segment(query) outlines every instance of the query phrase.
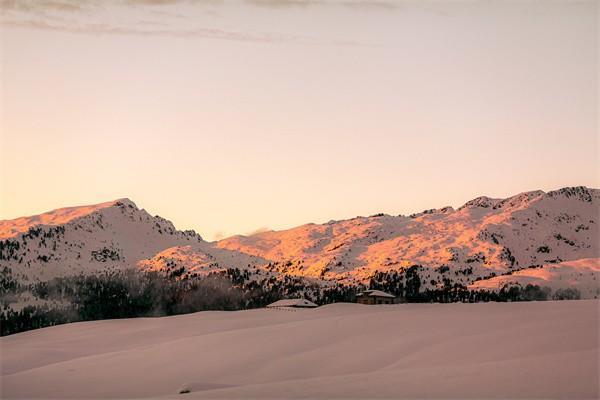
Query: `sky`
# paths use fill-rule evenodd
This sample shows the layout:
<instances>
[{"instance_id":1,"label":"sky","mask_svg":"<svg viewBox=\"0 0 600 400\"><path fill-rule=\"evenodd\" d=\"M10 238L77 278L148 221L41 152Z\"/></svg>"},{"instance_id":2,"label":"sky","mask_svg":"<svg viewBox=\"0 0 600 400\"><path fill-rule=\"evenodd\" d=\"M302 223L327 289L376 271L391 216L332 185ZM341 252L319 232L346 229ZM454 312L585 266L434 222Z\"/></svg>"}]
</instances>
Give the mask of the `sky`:
<instances>
[{"instance_id":1,"label":"sky","mask_svg":"<svg viewBox=\"0 0 600 400\"><path fill-rule=\"evenodd\" d=\"M443 1L434 2L339 0L79 0L0 0L2 10L0 34L0 219L10 219L66 206L90 204L126 197L148 211L171 220L178 229L194 229L208 240L267 229L277 229L377 213L404 214L450 205L456 207L477 196L505 197L525 191L581 185L600 187L598 126L599 14L597 1Z\"/></svg>"}]
</instances>

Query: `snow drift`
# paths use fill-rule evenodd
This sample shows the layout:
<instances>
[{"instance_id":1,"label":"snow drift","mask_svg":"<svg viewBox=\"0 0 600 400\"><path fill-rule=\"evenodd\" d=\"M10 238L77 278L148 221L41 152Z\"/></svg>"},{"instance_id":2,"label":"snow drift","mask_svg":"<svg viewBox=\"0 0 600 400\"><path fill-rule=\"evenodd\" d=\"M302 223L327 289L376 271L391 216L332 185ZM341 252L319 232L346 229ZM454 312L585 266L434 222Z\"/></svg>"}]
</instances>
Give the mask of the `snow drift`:
<instances>
[{"instance_id":1,"label":"snow drift","mask_svg":"<svg viewBox=\"0 0 600 400\"><path fill-rule=\"evenodd\" d=\"M2 357L2 398L207 398L211 399L266 398L555 398L599 398L598 336L598 300L553 302L457 304L416 304L373 306L340 303L309 310L283 311L267 309L231 312L204 312L173 317L85 322L42 329L0 338Z\"/></svg>"}]
</instances>

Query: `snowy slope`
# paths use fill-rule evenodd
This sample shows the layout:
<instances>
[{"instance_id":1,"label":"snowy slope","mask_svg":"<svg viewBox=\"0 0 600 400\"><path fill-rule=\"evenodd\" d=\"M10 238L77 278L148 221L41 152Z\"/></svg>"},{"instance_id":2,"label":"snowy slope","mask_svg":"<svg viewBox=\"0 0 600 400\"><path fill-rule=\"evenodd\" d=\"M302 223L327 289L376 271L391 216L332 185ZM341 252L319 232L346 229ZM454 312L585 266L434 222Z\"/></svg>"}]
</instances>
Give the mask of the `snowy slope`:
<instances>
[{"instance_id":1,"label":"snowy slope","mask_svg":"<svg viewBox=\"0 0 600 400\"><path fill-rule=\"evenodd\" d=\"M269 262L262 258L216 247L205 241L193 231L178 231L171 222L158 216L152 216L128 199L120 199L110 202L87 206L63 208L39 215L0 222L0 268L9 267L15 277L22 282L44 281L59 276L67 276L82 273L91 274L106 270L120 269L136 267L141 269L167 272L177 268L183 268L191 274L202 275L227 268L257 268Z\"/></svg>"},{"instance_id":2,"label":"snowy slope","mask_svg":"<svg viewBox=\"0 0 600 400\"><path fill-rule=\"evenodd\" d=\"M0 243L0 266L10 268L15 276L24 281L46 280L53 277L85 273L93 273L104 269L134 266L138 261L153 256L158 252L172 246L193 244L202 242L201 237L192 231L177 231L172 223L158 216L152 216L127 199L120 200L89 206L66 208L49 212L38 216L0 222L5 238Z\"/></svg>"},{"instance_id":3,"label":"snowy slope","mask_svg":"<svg viewBox=\"0 0 600 400\"><path fill-rule=\"evenodd\" d=\"M517 285L524 287L529 284L536 285L542 287L548 287L554 291L561 288L573 288L578 290L583 298L600 298L600 258L593 259L584 259L573 261L567 261L556 264L547 264L540 268L533 268L520 270L508 275L499 276L492 278L475 282L468 287L474 289L497 290L506 285L512 286Z\"/></svg>"},{"instance_id":4,"label":"snowy slope","mask_svg":"<svg viewBox=\"0 0 600 400\"><path fill-rule=\"evenodd\" d=\"M230 250L218 248L214 247L211 243L203 242L190 245L169 247L150 258L139 261L137 265L140 269L155 271L170 272L174 269L179 268L183 268L186 272L200 276L227 268L250 269L257 269L267 264L267 260L254 256Z\"/></svg>"},{"instance_id":5,"label":"snowy slope","mask_svg":"<svg viewBox=\"0 0 600 400\"><path fill-rule=\"evenodd\" d=\"M356 218L319 225L310 224L284 231L269 231L250 236L236 236L219 241L216 246L278 261L290 261L293 265L284 267L287 273L338 280L365 280L375 271L397 270L417 263L430 268L449 266L451 270L473 270L467 280L545 264L600 257L598 219L600 207L600 190L581 187L573 187L545 193L541 191L527 192L505 199L476 198L456 210L450 207L428 211L408 217L383 215Z\"/></svg>"},{"instance_id":6,"label":"snowy slope","mask_svg":"<svg viewBox=\"0 0 600 400\"><path fill-rule=\"evenodd\" d=\"M93 205L61 208L38 215L23 217L12 220L4 220L0 221L0 239L4 239L14 237L21 233L25 233L31 228L42 225L51 225L55 226L65 224L75 219L83 217L100 210L114 206L118 202L128 202L128 199L121 199L113 201Z\"/></svg>"},{"instance_id":7,"label":"snowy slope","mask_svg":"<svg viewBox=\"0 0 600 400\"><path fill-rule=\"evenodd\" d=\"M110 398L175 398L206 399L277 398L338 398L342 399L391 398L565 398L590 399L599 397L598 301L458 304L416 304L373 306L341 303L307 310L283 311L266 309L232 312L204 312L173 317L86 322L47 328L0 338L2 373L2 398L59 398L63 399ZM185 387L190 393L177 395Z\"/></svg>"},{"instance_id":8,"label":"snowy slope","mask_svg":"<svg viewBox=\"0 0 600 400\"><path fill-rule=\"evenodd\" d=\"M22 282L33 282L54 277L130 267L162 271L182 268L191 274L201 275L226 268L249 268L275 276L284 274L307 278L326 284L334 282L365 283L377 271L398 271L415 264L424 266L423 288L438 286L445 279L466 285L479 281L475 287L487 288L481 280L535 266L554 265L548 286L568 286L572 280L561 279L563 263L580 260L579 267L588 269L600 258L598 218L600 207L600 190L574 186L546 193L539 191L523 193L506 199L476 198L456 210L447 207L410 216L377 215L321 224L309 224L288 230L263 232L250 236L236 236L213 243L204 242L194 231L179 232L171 222L140 209L131 200L123 199L91 206L64 208L40 215L0 222L0 268L10 268L14 277ZM588 297L596 292L595 273L581 273L578 279ZM494 280L488 288L507 281L503 278ZM535 272L519 272L518 276ZM448 271L444 276L439 267Z\"/></svg>"}]
</instances>

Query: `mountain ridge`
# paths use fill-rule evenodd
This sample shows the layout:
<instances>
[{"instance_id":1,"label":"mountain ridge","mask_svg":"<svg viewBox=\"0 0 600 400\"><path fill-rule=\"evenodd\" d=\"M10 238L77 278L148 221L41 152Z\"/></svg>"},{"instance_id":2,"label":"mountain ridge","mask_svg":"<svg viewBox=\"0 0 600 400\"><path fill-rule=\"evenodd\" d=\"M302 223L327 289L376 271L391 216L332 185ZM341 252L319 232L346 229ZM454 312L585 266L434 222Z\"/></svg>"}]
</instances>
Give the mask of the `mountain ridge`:
<instances>
[{"instance_id":1,"label":"mountain ridge","mask_svg":"<svg viewBox=\"0 0 600 400\"><path fill-rule=\"evenodd\" d=\"M117 198L117 199L99 203L77 206L67 206L54 209L41 213L9 219L0 220L0 239L6 239L25 232L31 227L42 225L54 226L66 223L74 219L82 217L105 208L113 206L117 203L130 204L137 208L136 203L127 197ZM530 198L540 194L555 197L562 195L569 197L576 197L589 202L593 197L592 193L600 191L600 189L583 186L570 186L546 192L539 190L527 191L505 198L494 198L483 195L472 199L455 209L451 206L445 206L440 208L428 209L408 215L414 218L420 215L451 211L459 211L466 208L477 208L500 207L509 200L523 198ZM338 220L331 220L322 224L310 222L295 227L278 230L268 230L265 232L275 232L293 229L307 225L321 225L361 218L367 218L383 216L395 216L392 214L378 213L367 217L359 216ZM226 240L233 237L250 237L264 232L249 234L237 234L214 241L215 242ZM14 228L12 232L9 227L11 225L23 228ZM404 216L402 213L396 216Z\"/></svg>"},{"instance_id":2,"label":"mountain ridge","mask_svg":"<svg viewBox=\"0 0 600 400\"><path fill-rule=\"evenodd\" d=\"M119 199L90 206L61 208L39 215L16 220L16 228L11 228L10 221L2 221L3 232L22 231L0 240L0 267L9 267L24 280L44 280L59 276L96 272L108 268L123 268L133 266L138 260L147 258L168 247L203 241L201 237L193 231L178 231L171 222L159 216L153 216L127 199Z\"/></svg>"},{"instance_id":3,"label":"mountain ridge","mask_svg":"<svg viewBox=\"0 0 600 400\"><path fill-rule=\"evenodd\" d=\"M535 190L500 199L481 196L468 201L457 209L448 206L406 216L381 214L317 224L311 223L284 230L260 232L252 235L237 235L213 242L206 242L195 231L180 231L169 221L159 216L152 216L127 198L87 206L59 208L39 215L0 221L0 262L0 267L10 269L15 276L24 281L41 281L63 276L113 269L136 268L154 271L182 271L200 276L229 268L246 269L257 273L278 276L288 275L320 282L352 284L366 283L375 273L401 271L416 264L422 268L424 287L437 287L448 280L463 285L528 268L539 268L583 259L592 260L600 258L598 239L598 212L600 208L600 190L576 185L547 192ZM592 278L596 278L597 270L576 265ZM558 276L554 266L552 276Z\"/></svg>"},{"instance_id":4,"label":"mountain ridge","mask_svg":"<svg viewBox=\"0 0 600 400\"><path fill-rule=\"evenodd\" d=\"M10 219L0 220L0 239L10 238L22 233L26 233L29 228L41 225L53 226L67 223L74 219L80 218L105 208L113 206L119 202L133 202L127 198L121 198L115 200L94 204L79 206L74 206L62 207L38 214Z\"/></svg>"},{"instance_id":5,"label":"mountain ridge","mask_svg":"<svg viewBox=\"0 0 600 400\"><path fill-rule=\"evenodd\" d=\"M536 267L584 258L597 258L599 253L597 220L600 201L600 190L581 187L568 187L550 192L536 191L525 192L503 199L477 197L455 210L451 207L429 210L406 217L379 214L369 217L360 217L323 224L307 224L286 230L264 232L249 236L234 236L217 242L217 246L272 260L286 260L288 264L282 271L297 275L340 281L365 281L376 272L396 271L418 264L429 270L429 277L439 283L443 277L432 271L441 267L448 267L455 271L469 271L469 279L456 279L462 284L468 284L469 280L504 274L523 268Z\"/></svg>"}]
</instances>

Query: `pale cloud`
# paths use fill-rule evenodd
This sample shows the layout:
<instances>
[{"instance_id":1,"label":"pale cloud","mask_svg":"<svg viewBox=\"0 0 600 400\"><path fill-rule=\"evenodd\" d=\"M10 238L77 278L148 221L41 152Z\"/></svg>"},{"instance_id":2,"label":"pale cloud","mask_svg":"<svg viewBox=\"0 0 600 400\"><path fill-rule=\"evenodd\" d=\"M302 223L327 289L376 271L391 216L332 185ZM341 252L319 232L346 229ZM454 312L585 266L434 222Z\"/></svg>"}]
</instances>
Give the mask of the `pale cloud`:
<instances>
[{"instance_id":1,"label":"pale cloud","mask_svg":"<svg viewBox=\"0 0 600 400\"><path fill-rule=\"evenodd\" d=\"M102 8L135 6L140 7L152 7L185 5L192 7L215 6L240 3L223 0L106 0L102 1L98 0L0 0L0 8L5 13L15 12L37 14L47 12L77 12ZM384 0L240 0L244 4L254 6L277 8L288 7L331 6L341 6L355 8L392 9L397 8L398 3Z\"/></svg>"},{"instance_id":2,"label":"pale cloud","mask_svg":"<svg viewBox=\"0 0 600 400\"><path fill-rule=\"evenodd\" d=\"M353 8L362 9L385 10L393 10L398 8L398 2L380 1L366 1L357 0L353 1L345 1L338 3L344 6Z\"/></svg>"},{"instance_id":3,"label":"pale cloud","mask_svg":"<svg viewBox=\"0 0 600 400\"><path fill-rule=\"evenodd\" d=\"M223 231L216 231L213 235L213 241L218 241L225 238L226 237L226 233Z\"/></svg>"},{"instance_id":4,"label":"pale cloud","mask_svg":"<svg viewBox=\"0 0 600 400\"><path fill-rule=\"evenodd\" d=\"M37 1L23 0L0 0L0 7L4 13L5 12L16 11L26 13L34 13L48 11L71 12L77 12L81 11L91 3L87 1L57 0L41 0Z\"/></svg>"},{"instance_id":5,"label":"pale cloud","mask_svg":"<svg viewBox=\"0 0 600 400\"><path fill-rule=\"evenodd\" d=\"M96 0L0 0L0 7L4 10L16 10L25 12L49 10L74 12L90 8L106 6L170 6L183 4L191 6L221 5L230 4L235 4L236 2L224 0L106 0L102 1ZM397 2L381 0L241 0L244 4L268 7L293 7L333 5L365 7L386 8L396 8Z\"/></svg>"},{"instance_id":6,"label":"pale cloud","mask_svg":"<svg viewBox=\"0 0 600 400\"><path fill-rule=\"evenodd\" d=\"M360 44L344 38L335 40L325 41L309 36L243 29L237 30L230 24L223 24L222 19L216 18L218 8L226 4L272 7L330 3L320 0L241 0L235 3L221 0L72 0L0 0L2 15L1 22L3 26L87 34L190 37L226 40L274 43L322 44L340 46L354 46ZM164 16L177 17L177 22L172 18L165 20ZM348 3L356 3L361 1L344 1Z\"/></svg>"},{"instance_id":7,"label":"pale cloud","mask_svg":"<svg viewBox=\"0 0 600 400\"><path fill-rule=\"evenodd\" d=\"M224 4L226 0L125 0L124 4L143 6L166 6L182 4L193 5L197 6L208 5L215 5Z\"/></svg>"},{"instance_id":8,"label":"pale cloud","mask_svg":"<svg viewBox=\"0 0 600 400\"><path fill-rule=\"evenodd\" d=\"M250 236L266 232L270 231L271 229L265 226L264 226L262 227L261 227L246 233L245 236Z\"/></svg>"},{"instance_id":9,"label":"pale cloud","mask_svg":"<svg viewBox=\"0 0 600 400\"><path fill-rule=\"evenodd\" d=\"M397 2L373 0L372 1L368 0L246 0L247 4L264 7L280 8L287 7L294 7L298 8L316 6L341 6L355 8L384 9L391 10L397 8Z\"/></svg>"},{"instance_id":10,"label":"pale cloud","mask_svg":"<svg viewBox=\"0 0 600 400\"><path fill-rule=\"evenodd\" d=\"M263 7L281 8L282 7L306 7L315 5L324 4L322 1L314 0L246 0L246 4Z\"/></svg>"},{"instance_id":11,"label":"pale cloud","mask_svg":"<svg viewBox=\"0 0 600 400\"><path fill-rule=\"evenodd\" d=\"M51 0L46 1L8 0L0 0L2 11L2 25L9 27L19 27L43 30L88 34L190 37L239 41L266 42L294 42L302 39L289 35L266 32L252 32L238 31L216 27L206 28L193 23L183 24L165 22L163 17L155 14L156 10L154 6L162 6L180 4L219 4L216 0L193 1L189 0L130 0L106 2L93 1ZM107 10L116 14L125 10L130 7L139 7L141 12L136 11L133 18L126 20L107 17Z\"/></svg>"},{"instance_id":12,"label":"pale cloud","mask_svg":"<svg viewBox=\"0 0 600 400\"><path fill-rule=\"evenodd\" d=\"M214 39L257 42L302 42L309 43L305 39L293 36L273 33L249 33L223 30L214 28L180 29L174 29L167 27L160 29L153 28L149 26L149 21L144 21L144 24L137 23L129 27L121 26L116 26L99 23L80 24L60 23L31 19L25 19L17 21L4 21L2 25L16 27L24 27L45 30L89 34L126 35L149 36L195 37ZM150 27L144 29L143 25Z\"/></svg>"}]
</instances>

